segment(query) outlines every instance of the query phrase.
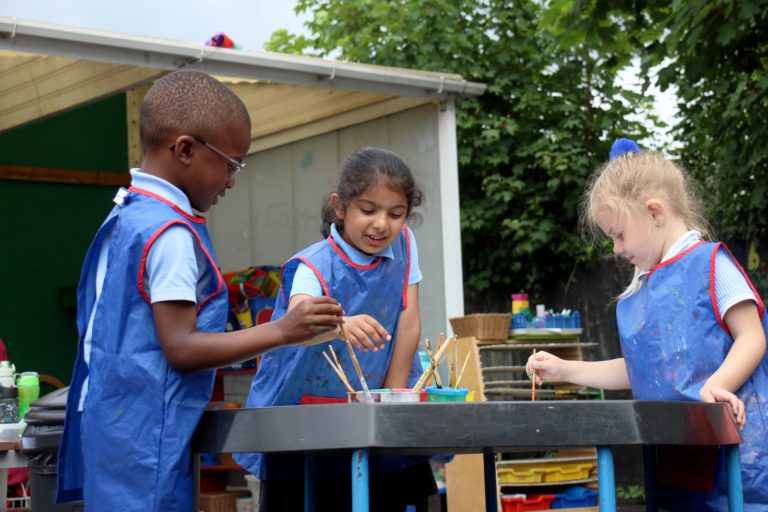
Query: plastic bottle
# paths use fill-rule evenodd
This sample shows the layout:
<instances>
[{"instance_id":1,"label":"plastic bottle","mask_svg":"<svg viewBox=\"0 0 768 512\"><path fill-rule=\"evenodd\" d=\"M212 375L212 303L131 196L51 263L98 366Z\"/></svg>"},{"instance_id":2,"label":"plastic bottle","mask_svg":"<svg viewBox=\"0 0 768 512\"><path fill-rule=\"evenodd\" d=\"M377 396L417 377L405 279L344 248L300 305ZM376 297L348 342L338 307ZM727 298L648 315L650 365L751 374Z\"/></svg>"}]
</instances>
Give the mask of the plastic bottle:
<instances>
[{"instance_id":1,"label":"plastic bottle","mask_svg":"<svg viewBox=\"0 0 768 512\"><path fill-rule=\"evenodd\" d=\"M29 409L29 404L35 401L39 398L40 389L39 382L39 377L37 372L24 372L18 376L17 389L18 387L18 398L19 418L22 419Z\"/></svg>"}]
</instances>

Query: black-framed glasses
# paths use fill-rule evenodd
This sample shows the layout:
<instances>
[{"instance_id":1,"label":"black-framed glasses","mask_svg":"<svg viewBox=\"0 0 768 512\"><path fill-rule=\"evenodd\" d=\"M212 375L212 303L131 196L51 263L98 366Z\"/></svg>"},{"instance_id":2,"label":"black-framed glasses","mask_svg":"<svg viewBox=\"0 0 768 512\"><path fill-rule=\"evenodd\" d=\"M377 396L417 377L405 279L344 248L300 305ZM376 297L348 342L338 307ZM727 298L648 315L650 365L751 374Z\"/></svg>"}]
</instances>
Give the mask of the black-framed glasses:
<instances>
[{"instance_id":1,"label":"black-framed glasses","mask_svg":"<svg viewBox=\"0 0 768 512\"><path fill-rule=\"evenodd\" d=\"M191 135L190 138L199 143L204 145L211 150L226 160L227 164L227 169L231 177L233 178L246 166L246 162L239 161L231 157L219 148L197 136ZM172 152L175 151L175 144L169 148Z\"/></svg>"}]
</instances>

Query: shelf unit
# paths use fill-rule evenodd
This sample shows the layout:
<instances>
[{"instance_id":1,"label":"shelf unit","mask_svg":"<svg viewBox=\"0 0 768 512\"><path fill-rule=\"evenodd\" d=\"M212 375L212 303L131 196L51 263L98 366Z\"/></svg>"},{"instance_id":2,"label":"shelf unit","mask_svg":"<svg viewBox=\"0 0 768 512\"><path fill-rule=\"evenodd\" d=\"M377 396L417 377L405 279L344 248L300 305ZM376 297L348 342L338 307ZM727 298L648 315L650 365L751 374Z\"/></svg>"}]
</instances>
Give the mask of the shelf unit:
<instances>
[{"instance_id":1,"label":"shelf unit","mask_svg":"<svg viewBox=\"0 0 768 512\"><path fill-rule=\"evenodd\" d=\"M246 382L250 387L250 382L257 367L239 369L221 369L217 370L210 402L233 402L244 403L247 396L247 390L244 386ZM225 491L228 486L245 486L244 469L231 460L231 454L218 454L227 459L223 464L201 466L200 485L201 493ZM232 380L242 380L241 389L235 390L226 384Z\"/></svg>"},{"instance_id":2,"label":"shelf unit","mask_svg":"<svg viewBox=\"0 0 768 512\"><path fill-rule=\"evenodd\" d=\"M531 400L531 383L525 372L525 365L534 348L538 351L545 350L564 359L582 360L582 348L598 344L581 342L578 333L563 334L547 331L540 334L526 334L501 341L480 340L474 337L458 338L456 351L450 350L448 356L449 363L462 365L469 352L469 359L460 385L474 391L476 400L490 401ZM596 448L497 454L497 483L499 500L502 494L555 494L572 485L582 485L596 490L597 484ZM484 483L482 455L458 455L446 467L448 509L452 512L468 512L484 509ZM567 383L549 383L536 389L536 400L594 399L600 397L600 392ZM558 481L523 481L524 477L512 479L515 483L500 483L504 480L509 481L508 474L518 468L546 468L559 467L566 474L577 468L577 478ZM597 510L596 506L572 509L582 512ZM587 471L582 464L592 466Z\"/></svg>"}]
</instances>

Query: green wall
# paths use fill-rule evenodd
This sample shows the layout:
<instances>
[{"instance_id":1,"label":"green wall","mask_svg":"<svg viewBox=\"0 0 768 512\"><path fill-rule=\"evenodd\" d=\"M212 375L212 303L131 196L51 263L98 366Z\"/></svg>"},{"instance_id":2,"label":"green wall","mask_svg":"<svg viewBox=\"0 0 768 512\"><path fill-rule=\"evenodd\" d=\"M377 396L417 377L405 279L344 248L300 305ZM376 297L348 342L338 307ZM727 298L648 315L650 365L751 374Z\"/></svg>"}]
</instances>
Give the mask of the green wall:
<instances>
[{"instance_id":1,"label":"green wall","mask_svg":"<svg viewBox=\"0 0 768 512\"><path fill-rule=\"evenodd\" d=\"M29 181L0 180L0 322L0 334L18 371L36 371L54 376L69 383L77 349L74 294L85 254L98 227L111 208L116 186L58 184ZM122 94L55 117L0 134L0 165L15 165L89 171L127 172L128 160L125 98Z\"/></svg>"}]
</instances>

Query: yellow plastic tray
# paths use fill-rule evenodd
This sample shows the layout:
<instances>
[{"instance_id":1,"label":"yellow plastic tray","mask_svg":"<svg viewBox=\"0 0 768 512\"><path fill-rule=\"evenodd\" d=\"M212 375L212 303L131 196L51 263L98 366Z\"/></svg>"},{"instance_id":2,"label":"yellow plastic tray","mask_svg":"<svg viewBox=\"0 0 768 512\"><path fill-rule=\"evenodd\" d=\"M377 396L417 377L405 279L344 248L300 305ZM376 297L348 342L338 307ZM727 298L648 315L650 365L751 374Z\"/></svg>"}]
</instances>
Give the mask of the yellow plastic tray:
<instances>
[{"instance_id":1,"label":"yellow plastic tray","mask_svg":"<svg viewBox=\"0 0 768 512\"><path fill-rule=\"evenodd\" d=\"M562 462L555 464L539 461L532 462L528 464L516 466L498 467L497 475L500 484L547 483L589 479L590 471L596 466L592 463L572 463Z\"/></svg>"}]
</instances>

